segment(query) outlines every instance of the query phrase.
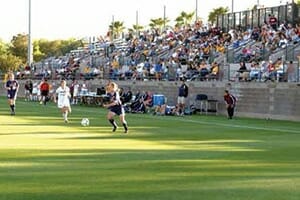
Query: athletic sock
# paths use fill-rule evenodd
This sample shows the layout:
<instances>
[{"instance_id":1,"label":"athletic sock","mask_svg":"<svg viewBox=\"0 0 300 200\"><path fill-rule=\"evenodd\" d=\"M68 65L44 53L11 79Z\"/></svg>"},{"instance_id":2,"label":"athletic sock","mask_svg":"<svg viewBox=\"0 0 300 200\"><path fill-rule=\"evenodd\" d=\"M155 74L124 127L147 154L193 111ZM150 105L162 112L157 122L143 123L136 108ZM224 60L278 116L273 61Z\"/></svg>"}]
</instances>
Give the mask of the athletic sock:
<instances>
[{"instance_id":1,"label":"athletic sock","mask_svg":"<svg viewBox=\"0 0 300 200\"><path fill-rule=\"evenodd\" d=\"M68 114L69 113L65 112L65 119L64 117L65 121L68 121Z\"/></svg>"},{"instance_id":2,"label":"athletic sock","mask_svg":"<svg viewBox=\"0 0 300 200\"><path fill-rule=\"evenodd\" d=\"M113 132L115 132L117 128L117 125L115 121L113 120L115 119L109 119L109 121L113 126Z\"/></svg>"},{"instance_id":3,"label":"athletic sock","mask_svg":"<svg viewBox=\"0 0 300 200\"><path fill-rule=\"evenodd\" d=\"M123 123L124 131L124 133L127 133L128 129L127 123Z\"/></svg>"},{"instance_id":4,"label":"athletic sock","mask_svg":"<svg viewBox=\"0 0 300 200\"><path fill-rule=\"evenodd\" d=\"M15 105L13 104L14 105L10 105L11 111L14 112L15 112Z\"/></svg>"}]
</instances>

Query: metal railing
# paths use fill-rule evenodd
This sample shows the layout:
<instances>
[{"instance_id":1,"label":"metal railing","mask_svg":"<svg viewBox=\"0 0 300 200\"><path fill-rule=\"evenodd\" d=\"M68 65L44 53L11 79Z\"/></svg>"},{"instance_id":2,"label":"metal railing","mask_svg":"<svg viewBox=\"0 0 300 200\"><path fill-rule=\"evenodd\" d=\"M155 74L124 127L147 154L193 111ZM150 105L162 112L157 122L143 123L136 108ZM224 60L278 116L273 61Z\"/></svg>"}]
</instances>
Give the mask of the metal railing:
<instances>
[{"instance_id":1,"label":"metal railing","mask_svg":"<svg viewBox=\"0 0 300 200\"><path fill-rule=\"evenodd\" d=\"M269 15L272 15L277 18L277 27L280 23L285 22L296 24L293 22L299 21L299 17L298 15L299 11L299 7L294 3L289 3L291 4L282 5L274 7L270 7L248 10L244 11L225 14L217 16L217 23L216 23L218 27L222 28L222 30L228 32L231 28L236 29L241 29L245 30L248 28L259 27L264 23L268 21Z\"/></svg>"}]
</instances>

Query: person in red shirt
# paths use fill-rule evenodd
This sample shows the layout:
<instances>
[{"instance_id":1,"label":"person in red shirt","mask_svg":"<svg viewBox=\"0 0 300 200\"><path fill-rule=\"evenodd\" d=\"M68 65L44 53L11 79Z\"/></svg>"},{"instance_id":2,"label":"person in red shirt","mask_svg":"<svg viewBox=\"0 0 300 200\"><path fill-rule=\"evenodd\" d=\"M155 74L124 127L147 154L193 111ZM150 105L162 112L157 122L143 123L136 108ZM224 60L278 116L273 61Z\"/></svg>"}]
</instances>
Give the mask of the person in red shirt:
<instances>
[{"instance_id":1,"label":"person in red shirt","mask_svg":"<svg viewBox=\"0 0 300 200\"><path fill-rule=\"evenodd\" d=\"M277 31L277 22L278 24L277 18L273 15L270 14L269 16L269 20L267 21L269 21L269 25L276 31Z\"/></svg>"},{"instance_id":2,"label":"person in red shirt","mask_svg":"<svg viewBox=\"0 0 300 200\"><path fill-rule=\"evenodd\" d=\"M43 79L42 83L40 84L41 98L40 104L42 104L46 105L46 103L48 100L49 91L50 87L48 81L47 83L47 79Z\"/></svg>"},{"instance_id":3,"label":"person in red shirt","mask_svg":"<svg viewBox=\"0 0 300 200\"><path fill-rule=\"evenodd\" d=\"M236 105L236 98L231 94L230 94L228 90L225 90L224 99L226 106L228 115L228 119L232 119L234 114L234 110Z\"/></svg>"}]
</instances>

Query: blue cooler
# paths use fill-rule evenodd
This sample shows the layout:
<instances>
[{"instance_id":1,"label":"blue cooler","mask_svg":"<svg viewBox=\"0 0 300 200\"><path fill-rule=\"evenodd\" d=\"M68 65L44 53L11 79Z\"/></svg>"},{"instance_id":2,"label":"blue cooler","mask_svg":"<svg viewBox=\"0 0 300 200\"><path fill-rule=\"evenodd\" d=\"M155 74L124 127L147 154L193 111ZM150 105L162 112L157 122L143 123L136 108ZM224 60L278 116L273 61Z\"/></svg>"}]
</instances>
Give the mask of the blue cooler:
<instances>
[{"instance_id":1,"label":"blue cooler","mask_svg":"<svg viewBox=\"0 0 300 200\"><path fill-rule=\"evenodd\" d=\"M153 106L160 105L166 104L165 103L165 99L164 95L159 94L155 94L154 96L153 94Z\"/></svg>"}]
</instances>

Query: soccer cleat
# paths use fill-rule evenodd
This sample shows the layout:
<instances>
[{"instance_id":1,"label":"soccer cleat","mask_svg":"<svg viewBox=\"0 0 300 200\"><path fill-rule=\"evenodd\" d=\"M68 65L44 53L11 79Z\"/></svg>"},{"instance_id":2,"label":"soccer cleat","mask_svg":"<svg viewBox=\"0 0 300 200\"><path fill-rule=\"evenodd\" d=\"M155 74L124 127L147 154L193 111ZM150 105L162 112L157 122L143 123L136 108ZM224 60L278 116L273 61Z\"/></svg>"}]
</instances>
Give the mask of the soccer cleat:
<instances>
[{"instance_id":1,"label":"soccer cleat","mask_svg":"<svg viewBox=\"0 0 300 200\"><path fill-rule=\"evenodd\" d=\"M114 128L113 126L112 132L115 132L117 129L116 125Z\"/></svg>"},{"instance_id":2,"label":"soccer cleat","mask_svg":"<svg viewBox=\"0 0 300 200\"><path fill-rule=\"evenodd\" d=\"M127 134L128 132L128 130L124 130L124 133Z\"/></svg>"},{"instance_id":3,"label":"soccer cleat","mask_svg":"<svg viewBox=\"0 0 300 200\"><path fill-rule=\"evenodd\" d=\"M11 116L14 116L15 115L15 111L12 111L11 114Z\"/></svg>"}]
</instances>

